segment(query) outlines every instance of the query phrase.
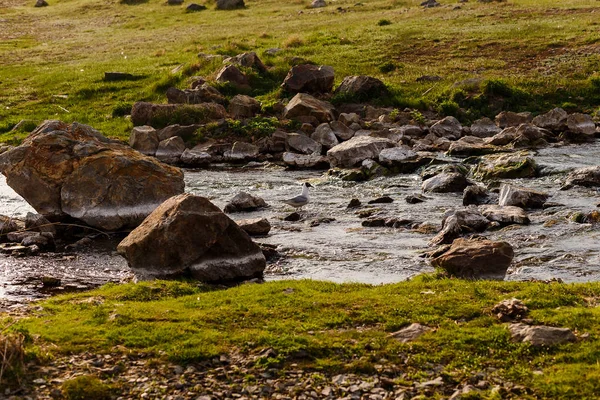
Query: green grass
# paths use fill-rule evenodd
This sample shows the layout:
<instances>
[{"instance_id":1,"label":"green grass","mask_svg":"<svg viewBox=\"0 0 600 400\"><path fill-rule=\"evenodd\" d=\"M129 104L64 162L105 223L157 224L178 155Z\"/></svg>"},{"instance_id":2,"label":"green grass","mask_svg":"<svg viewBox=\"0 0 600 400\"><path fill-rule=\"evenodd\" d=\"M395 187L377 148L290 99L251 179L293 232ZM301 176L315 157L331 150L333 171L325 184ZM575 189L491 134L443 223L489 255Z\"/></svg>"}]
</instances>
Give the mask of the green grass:
<instances>
[{"instance_id":1,"label":"green grass","mask_svg":"<svg viewBox=\"0 0 600 400\"><path fill-rule=\"evenodd\" d=\"M305 368L330 373L341 371L368 372L383 358L404 365L408 379L420 379L427 365L442 365L442 374L459 381L487 368L496 368L495 376L529 387L536 396L544 398L591 398L598 389L600 353L600 283L579 284L465 281L425 275L403 283L379 286L359 284L338 284L314 281L283 281L218 290L194 283L161 281L123 285L108 285L92 292L56 297L44 302L28 317L17 322L11 329L25 334L29 341L25 351L32 355L45 354L45 358L88 351L97 353L136 352L181 363L195 362L234 352L253 354L270 346L278 354L276 362L287 365L295 361ZM513 297L521 298L529 308L534 323L570 328L578 334L589 333L589 338L575 343L548 348L535 348L527 344L512 342L507 327L490 313L496 302ZM414 342L402 345L388 335L415 321L435 329ZM533 370L542 370L544 375L534 375Z\"/></svg>"},{"instance_id":2,"label":"green grass","mask_svg":"<svg viewBox=\"0 0 600 400\"><path fill-rule=\"evenodd\" d=\"M366 3L343 0L318 12L306 10L309 1L286 2L249 0L245 9L219 12L212 7L200 13L185 13L185 7L169 7L161 0L134 3L94 0L54 0L49 7L37 8L18 0L0 2L3 28L0 34L0 122L0 142L14 140L7 132L21 119L41 120L53 118L90 124L109 136L126 138L132 126L122 106L139 100L165 102L164 90L170 86L186 87L190 75L202 75L212 80L220 65L219 60L208 62L198 58L197 53L233 55L245 51L256 51L272 70L266 76L250 76L255 88L251 94L272 98L280 96L278 84L296 58L334 66L338 84L346 75L365 74L381 78L393 91L392 105L439 109L455 114L457 105L467 110L459 115L465 120L495 113L502 109L542 111L567 103L573 110L594 111L600 104L599 76L600 67L598 23L595 16L600 7L596 0L515 0L487 3L471 2L423 10L418 1L376 0ZM509 90L493 96L480 87L470 91L456 84L471 77L496 83L500 78ZM119 82L104 82L103 75L107 70L132 73L138 79ZM420 75L439 75L445 79L439 82L415 82ZM265 55L265 50L278 47L283 51L271 56ZM170 72L180 65L186 66L177 72ZM346 9L344 13L336 11L337 6Z\"/></svg>"}]
</instances>

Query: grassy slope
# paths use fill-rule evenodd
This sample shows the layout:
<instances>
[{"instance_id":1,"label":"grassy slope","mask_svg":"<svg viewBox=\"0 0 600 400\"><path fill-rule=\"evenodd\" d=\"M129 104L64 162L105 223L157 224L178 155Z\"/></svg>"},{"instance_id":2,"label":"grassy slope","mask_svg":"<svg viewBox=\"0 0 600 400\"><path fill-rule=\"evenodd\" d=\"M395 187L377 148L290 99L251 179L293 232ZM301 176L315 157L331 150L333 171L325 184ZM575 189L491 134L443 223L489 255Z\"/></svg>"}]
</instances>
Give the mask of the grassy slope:
<instances>
[{"instance_id":1,"label":"grassy slope","mask_svg":"<svg viewBox=\"0 0 600 400\"><path fill-rule=\"evenodd\" d=\"M110 285L89 293L57 297L44 302L32 316L17 323L13 328L37 339L28 346L30 354L65 354L86 351L113 353L136 351L164 356L179 363L192 362L236 351L251 354L272 346L280 358L257 361L267 364L275 362L298 362L305 367L330 373L342 370L369 373L382 358L404 366L408 380L427 379L423 372L435 365L443 365L442 375L459 383L478 371L493 367L499 377L532 388L535 396L545 398L592 398L600 389L600 338L600 309L596 306L600 295L600 284L567 285L558 283L470 282L422 276L408 282L374 287L357 284L338 284L310 281L274 282L213 291L192 284L161 281L134 285ZM511 342L507 327L491 315L491 309L498 301L514 297L521 299L528 305L534 323L572 328L579 336L587 332L590 337L576 343L550 348L535 349L528 345ZM401 344L390 338L388 334L412 322L420 322L436 329L413 343ZM534 374L533 370L541 370L544 374Z\"/></svg>"},{"instance_id":2,"label":"grassy slope","mask_svg":"<svg viewBox=\"0 0 600 400\"><path fill-rule=\"evenodd\" d=\"M289 58L298 56L335 67L338 81L350 74L376 75L397 90L397 105L435 104L451 98L465 106L482 109L482 105L472 101L468 92L457 95L453 83L468 78L502 78L523 89L526 96L505 105L517 109L525 105L534 111L569 102L571 106L591 111L600 104L600 90L590 82L600 69L597 13L600 7L595 0L540 1L514 0L503 3L460 3L460 9L454 10L455 4L424 10L418 6L419 0L376 0L358 3L354 0L338 0L325 9L307 10L308 1L279 2L274 0L247 1L247 9L227 12L212 9L187 15L182 7L173 7L156 0L136 5L119 4L116 0L53 0L48 8L33 8L28 0L1 0L2 26L0 33L0 134L8 130L21 119L41 120L51 118L88 123L112 136L126 137L131 127L129 120L112 112L123 103L130 104L136 100L165 101L163 90L171 84L184 87L186 76L169 74L175 66L198 64L197 52L234 54L244 51L257 51L274 69L274 76L280 79L289 67ZM115 70L134 73L142 79L126 82L102 82L103 72ZM444 76L444 81L418 83L414 80L423 74ZM197 73L210 76L218 67L217 63L201 66ZM272 57L264 56L263 51L274 46L285 50ZM378 67L390 61L397 69L388 73L381 73ZM276 97L276 89L271 85L260 92ZM390 25L378 26L380 19L389 19ZM13 135L1 135L0 141L10 141ZM189 67L184 75L190 75L194 72ZM340 6L348 12L336 11Z\"/></svg>"}]
</instances>

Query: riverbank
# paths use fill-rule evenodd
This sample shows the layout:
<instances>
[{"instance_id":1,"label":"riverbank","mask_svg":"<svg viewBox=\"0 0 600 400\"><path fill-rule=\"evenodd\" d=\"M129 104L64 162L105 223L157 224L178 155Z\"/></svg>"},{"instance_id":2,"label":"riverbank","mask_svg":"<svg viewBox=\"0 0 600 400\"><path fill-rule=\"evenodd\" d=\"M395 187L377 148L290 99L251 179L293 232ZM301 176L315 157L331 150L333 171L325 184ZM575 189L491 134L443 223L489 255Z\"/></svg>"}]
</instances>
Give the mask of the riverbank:
<instances>
[{"instance_id":1,"label":"riverbank","mask_svg":"<svg viewBox=\"0 0 600 400\"><path fill-rule=\"evenodd\" d=\"M465 281L424 274L407 282L378 286L310 281L285 281L243 285L227 289L182 282L159 281L122 285L110 285L90 292L56 297L30 306L19 315L2 315L2 321L12 335L24 335L25 371L14 399L34 394L40 398L105 398L109 396L125 398L293 398L304 394L305 398L447 398L460 391L464 398L551 398L572 399L593 398L598 394L599 371L597 366L600 328L600 283L581 284ZM513 298L520 299L530 311L514 318L532 326L543 325L570 329L577 337L574 343L544 346L512 341L509 323L498 319L493 307L500 301ZM419 338L402 343L397 332L416 322L429 329ZM73 395L95 389L98 395Z\"/></svg>"}]
</instances>

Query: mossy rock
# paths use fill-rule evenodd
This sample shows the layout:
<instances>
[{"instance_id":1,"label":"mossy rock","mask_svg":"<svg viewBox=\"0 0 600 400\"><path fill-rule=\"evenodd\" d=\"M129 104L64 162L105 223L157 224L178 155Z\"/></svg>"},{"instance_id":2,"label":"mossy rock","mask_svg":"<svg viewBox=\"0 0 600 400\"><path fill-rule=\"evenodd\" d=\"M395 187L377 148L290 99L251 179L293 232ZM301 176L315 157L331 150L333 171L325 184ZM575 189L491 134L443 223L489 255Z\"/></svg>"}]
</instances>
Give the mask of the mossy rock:
<instances>
[{"instance_id":1,"label":"mossy rock","mask_svg":"<svg viewBox=\"0 0 600 400\"><path fill-rule=\"evenodd\" d=\"M525 152L510 154L490 155L482 157L473 174L476 179L484 180L499 179L531 178L537 176L537 165L534 159Z\"/></svg>"}]
</instances>

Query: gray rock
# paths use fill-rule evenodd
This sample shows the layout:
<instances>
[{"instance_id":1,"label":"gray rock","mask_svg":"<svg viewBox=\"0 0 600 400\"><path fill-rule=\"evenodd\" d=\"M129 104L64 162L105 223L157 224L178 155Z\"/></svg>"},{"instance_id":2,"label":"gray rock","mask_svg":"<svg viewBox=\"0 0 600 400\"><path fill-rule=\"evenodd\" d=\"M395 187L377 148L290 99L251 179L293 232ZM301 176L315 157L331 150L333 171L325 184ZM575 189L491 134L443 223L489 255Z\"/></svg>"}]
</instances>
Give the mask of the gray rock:
<instances>
[{"instance_id":1,"label":"gray rock","mask_svg":"<svg viewBox=\"0 0 600 400\"><path fill-rule=\"evenodd\" d=\"M282 156L282 160L286 166L294 168L319 169L325 169L329 167L329 162L328 158L317 153L309 154L299 154L295 153L285 152Z\"/></svg>"},{"instance_id":2,"label":"gray rock","mask_svg":"<svg viewBox=\"0 0 600 400\"><path fill-rule=\"evenodd\" d=\"M529 310L525 304L521 300L514 298L510 299L504 300L497 304L492 308L492 313L495 314L498 319L505 322L517 320L521 320L528 314Z\"/></svg>"},{"instance_id":3,"label":"gray rock","mask_svg":"<svg viewBox=\"0 0 600 400\"><path fill-rule=\"evenodd\" d=\"M462 134L462 126L458 120L454 117L448 116L432 125L429 131L438 137L443 137L452 140L456 140L460 138Z\"/></svg>"},{"instance_id":4,"label":"gray rock","mask_svg":"<svg viewBox=\"0 0 600 400\"><path fill-rule=\"evenodd\" d=\"M390 93L382 81L376 78L363 75L359 76L348 76L344 78L340 85L335 91L336 94L346 94L352 96L355 100L364 101L374 98L384 97Z\"/></svg>"},{"instance_id":5,"label":"gray rock","mask_svg":"<svg viewBox=\"0 0 600 400\"><path fill-rule=\"evenodd\" d=\"M25 230L43 233L48 233L54 236L57 234L56 226L43 216L44 215L28 212L25 218Z\"/></svg>"},{"instance_id":6,"label":"gray rock","mask_svg":"<svg viewBox=\"0 0 600 400\"><path fill-rule=\"evenodd\" d=\"M288 151L293 150L299 153L304 154L311 154L315 153L320 154L322 145L309 137L305 135L296 133L289 133L286 138L286 148Z\"/></svg>"},{"instance_id":7,"label":"gray rock","mask_svg":"<svg viewBox=\"0 0 600 400\"><path fill-rule=\"evenodd\" d=\"M486 139L486 143L496 146L503 146L507 145L511 143L515 140L516 136L516 127L508 127L503 130L492 137Z\"/></svg>"},{"instance_id":8,"label":"gray rock","mask_svg":"<svg viewBox=\"0 0 600 400\"><path fill-rule=\"evenodd\" d=\"M487 155L482 157L474 172L474 177L481 180L498 179L506 179L529 178L537 176L537 165L532 157L526 152L520 152L518 153L507 154Z\"/></svg>"},{"instance_id":9,"label":"gray rock","mask_svg":"<svg viewBox=\"0 0 600 400\"><path fill-rule=\"evenodd\" d=\"M503 184L500 189L499 200L499 206L515 206L527 209L542 208L544 203L548 200L549 195L545 193L529 189L522 188L506 184Z\"/></svg>"},{"instance_id":10,"label":"gray rock","mask_svg":"<svg viewBox=\"0 0 600 400\"><path fill-rule=\"evenodd\" d=\"M486 117L481 119L474 121L470 128L471 130L471 135L482 138L492 137L503 130L497 126L491 119Z\"/></svg>"},{"instance_id":11,"label":"gray rock","mask_svg":"<svg viewBox=\"0 0 600 400\"><path fill-rule=\"evenodd\" d=\"M17 231L20 229L19 225L15 219L4 215L0 215L0 241L2 241L7 234Z\"/></svg>"},{"instance_id":12,"label":"gray rock","mask_svg":"<svg viewBox=\"0 0 600 400\"><path fill-rule=\"evenodd\" d=\"M267 207L267 203L261 198L250 194L245 192L240 192L224 207L224 211L227 213L239 212L244 211L253 211L257 209Z\"/></svg>"},{"instance_id":13,"label":"gray rock","mask_svg":"<svg viewBox=\"0 0 600 400\"><path fill-rule=\"evenodd\" d=\"M463 194L463 206L473 205L488 204L492 201L490 194L486 188L482 186L476 185L471 185L464 189Z\"/></svg>"},{"instance_id":14,"label":"gray rock","mask_svg":"<svg viewBox=\"0 0 600 400\"><path fill-rule=\"evenodd\" d=\"M271 228L269 221L265 218L257 218L253 219L249 219L241 220L236 221L237 225L247 233L251 236L263 236L268 234Z\"/></svg>"},{"instance_id":15,"label":"gray rock","mask_svg":"<svg viewBox=\"0 0 600 400\"><path fill-rule=\"evenodd\" d=\"M350 139L354 136L355 132L343 123L339 121L332 121L331 123L330 121L330 126L334 133L339 139L341 141L345 141Z\"/></svg>"},{"instance_id":16,"label":"gray rock","mask_svg":"<svg viewBox=\"0 0 600 400\"><path fill-rule=\"evenodd\" d=\"M178 136L175 136L164 140L160 142L156 152L156 158L163 162L167 163L172 164L178 163L182 154L186 149L185 144L182 138Z\"/></svg>"},{"instance_id":17,"label":"gray rock","mask_svg":"<svg viewBox=\"0 0 600 400\"><path fill-rule=\"evenodd\" d=\"M451 143L448 149L448 154L454 156L467 157L472 156L476 156L494 153L500 151L496 146L491 145L483 139L475 136L465 136Z\"/></svg>"},{"instance_id":18,"label":"gray rock","mask_svg":"<svg viewBox=\"0 0 600 400\"><path fill-rule=\"evenodd\" d=\"M259 153L259 148L253 144L242 142L235 142L230 150L229 150L224 153L224 157L226 161L235 162L242 162L247 161L254 160L258 157Z\"/></svg>"},{"instance_id":19,"label":"gray rock","mask_svg":"<svg viewBox=\"0 0 600 400\"><path fill-rule=\"evenodd\" d=\"M155 210L117 246L117 251L127 259L129 265L139 277L144 279L153 278L164 278L188 275L203 282L212 282L231 281L261 277L266 265L265 258L261 250L239 226L205 198L188 194L183 194L168 199Z\"/></svg>"},{"instance_id":20,"label":"gray rock","mask_svg":"<svg viewBox=\"0 0 600 400\"><path fill-rule=\"evenodd\" d=\"M201 125L188 125L182 126L178 124L173 124L175 125L170 125L157 131L158 138L159 142L177 136L181 137L184 141L192 139L194 135L198 129Z\"/></svg>"},{"instance_id":21,"label":"gray rock","mask_svg":"<svg viewBox=\"0 0 600 400\"><path fill-rule=\"evenodd\" d=\"M521 113L516 113L508 111L503 111L495 117L495 121L498 126L503 129L508 127L515 126L515 127L525 123L529 123L533 120L531 113L527 112Z\"/></svg>"},{"instance_id":22,"label":"gray rock","mask_svg":"<svg viewBox=\"0 0 600 400\"><path fill-rule=\"evenodd\" d=\"M138 126L133 128L129 138L129 145L134 149L146 155L154 156L159 145L159 141L157 132L154 128L150 126L145 125L143 126Z\"/></svg>"},{"instance_id":23,"label":"gray rock","mask_svg":"<svg viewBox=\"0 0 600 400\"><path fill-rule=\"evenodd\" d=\"M378 159L380 152L386 148L394 147L394 143L389 140L365 136L355 137L334 147L327 152L330 162L333 167L340 167L351 168L360 164L364 159Z\"/></svg>"},{"instance_id":24,"label":"gray rock","mask_svg":"<svg viewBox=\"0 0 600 400\"><path fill-rule=\"evenodd\" d=\"M216 9L219 10L230 10L235 9L242 8L246 7L243 0L217 0L216 5Z\"/></svg>"},{"instance_id":25,"label":"gray rock","mask_svg":"<svg viewBox=\"0 0 600 400\"><path fill-rule=\"evenodd\" d=\"M523 208L515 206L488 205L480 207L481 214L491 221L497 222L502 226L513 224L529 225L530 221L527 214Z\"/></svg>"},{"instance_id":26,"label":"gray rock","mask_svg":"<svg viewBox=\"0 0 600 400\"><path fill-rule=\"evenodd\" d=\"M239 68L234 65L226 65L218 72L216 77L216 81L221 82L228 82L240 89L245 90L250 89L249 81L246 75L239 70Z\"/></svg>"},{"instance_id":27,"label":"gray rock","mask_svg":"<svg viewBox=\"0 0 600 400\"><path fill-rule=\"evenodd\" d=\"M413 341L417 339L425 333L432 330L428 327L418 323L414 323L394 333L389 335L402 343L405 343Z\"/></svg>"},{"instance_id":28,"label":"gray rock","mask_svg":"<svg viewBox=\"0 0 600 400\"><path fill-rule=\"evenodd\" d=\"M571 330L564 328L559 328L537 325L539 326L532 326L521 323L510 324L509 329L513 340L520 342L527 342L534 346L553 346L576 341L576 337Z\"/></svg>"},{"instance_id":29,"label":"gray rock","mask_svg":"<svg viewBox=\"0 0 600 400\"><path fill-rule=\"evenodd\" d=\"M349 126L354 123L359 124L360 124L360 117L358 114L354 113L340 113L338 120L340 122L347 126Z\"/></svg>"},{"instance_id":30,"label":"gray rock","mask_svg":"<svg viewBox=\"0 0 600 400\"><path fill-rule=\"evenodd\" d=\"M233 118L241 119L246 118L252 118L261 111L261 103L255 99L249 96L243 95L235 95L230 101L229 105L228 110L230 114Z\"/></svg>"},{"instance_id":31,"label":"gray rock","mask_svg":"<svg viewBox=\"0 0 600 400\"><path fill-rule=\"evenodd\" d=\"M239 54L233 57L228 58L223 61L224 63L233 64L244 67L251 68L263 73L267 71L267 68L255 52L247 52L245 53Z\"/></svg>"},{"instance_id":32,"label":"gray rock","mask_svg":"<svg viewBox=\"0 0 600 400\"><path fill-rule=\"evenodd\" d=\"M509 266L514 256L514 252L512 246L505 242L496 242L481 238L475 239L465 239L459 238L454 241L449 249L442 254L432 260L432 265L445 270L452 275L460 278L475 279L503 279Z\"/></svg>"},{"instance_id":33,"label":"gray rock","mask_svg":"<svg viewBox=\"0 0 600 400\"><path fill-rule=\"evenodd\" d=\"M463 192L464 189L471 184L463 174L459 173L442 173L426 180L422 184L422 190L426 192L446 193L455 192Z\"/></svg>"},{"instance_id":34,"label":"gray rock","mask_svg":"<svg viewBox=\"0 0 600 400\"><path fill-rule=\"evenodd\" d=\"M189 167L205 167L209 165L212 160L212 156L208 153L200 149L199 146L197 146L191 149L186 149L182 154L180 158L180 162Z\"/></svg>"},{"instance_id":35,"label":"gray rock","mask_svg":"<svg viewBox=\"0 0 600 400\"><path fill-rule=\"evenodd\" d=\"M322 145L324 149L329 149L334 147L339 144L339 141L328 123L323 123L318 126L312 134L311 138Z\"/></svg>"},{"instance_id":36,"label":"gray rock","mask_svg":"<svg viewBox=\"0 0 600 400\"><path fill-rule=\"evenodd\" d=\"M589 141L593 140L596 130L596 126L591 116L587 114L576 113L568 116L566 122L567 128L566 137L571 141L582 142Z\"/></svg>"},{"instance_id":37,"label":"gray rock","mask_svg":"<svg viewBox=\"0 0 600 400\"><path fill-rule=\"evenodd\" d=\"M281 86L286 91L290 93L298 93L319 94L330 93L333 87L335 77L333 68L329 66L319 66L308 64L300 64L292 67L288 73Z\"/></svg>"},{"instance_id":38,"label":"gray rock","mask_svg":"<svg viewBox=\"0 0 600 400\"><path fill-rule=\"evenodd\" d=\"M577 169L572 172L567 176L565 184L561 189L563 190L568 189L574 186L593 187L600 187L600 166L591 166Z\"/></svg>"},{"instance_id":39,"label":"gray rock","mask_svg":"<svg viewBox=\"0 0 600 400\"><path fill-rule=\"evenodd\" d=\"M485 231L491 222L485 217L475 208L467 208L462 210L453 210L446 212L442 221L442 229L435 237L431 239L430 244L434 245L445 244L450 244L457 238L464 234L470 234L479 233Z\"/></svg>"},{"instance_id":40,"label":"gray rock","mask_svg":"<svg viewBox=\"0 0 600 400\"><path fill-rule=\"evenodd\" d=\"M294 96L286 106L283 113L284 118L292 119L304 116L311 116L316 118L320 123L334 121L335 119L335 108L330 103L319 100L310 95L303 93L299 93Z\"/></svg>"},{"instance_id":41,"label":"gray rock","mask_svg":"<svg viewBox=\"0 0 600 400\"><path fill-rule=\"evenodd\" d=\"M537 126L541 128L547 129L553 131L560 131L564 130L566 126L566 122L568 115L566 111L561 108L554 108L554 109L544 114L539 115L532 119L532 123Z\"/></svg>"}]
</instances>

